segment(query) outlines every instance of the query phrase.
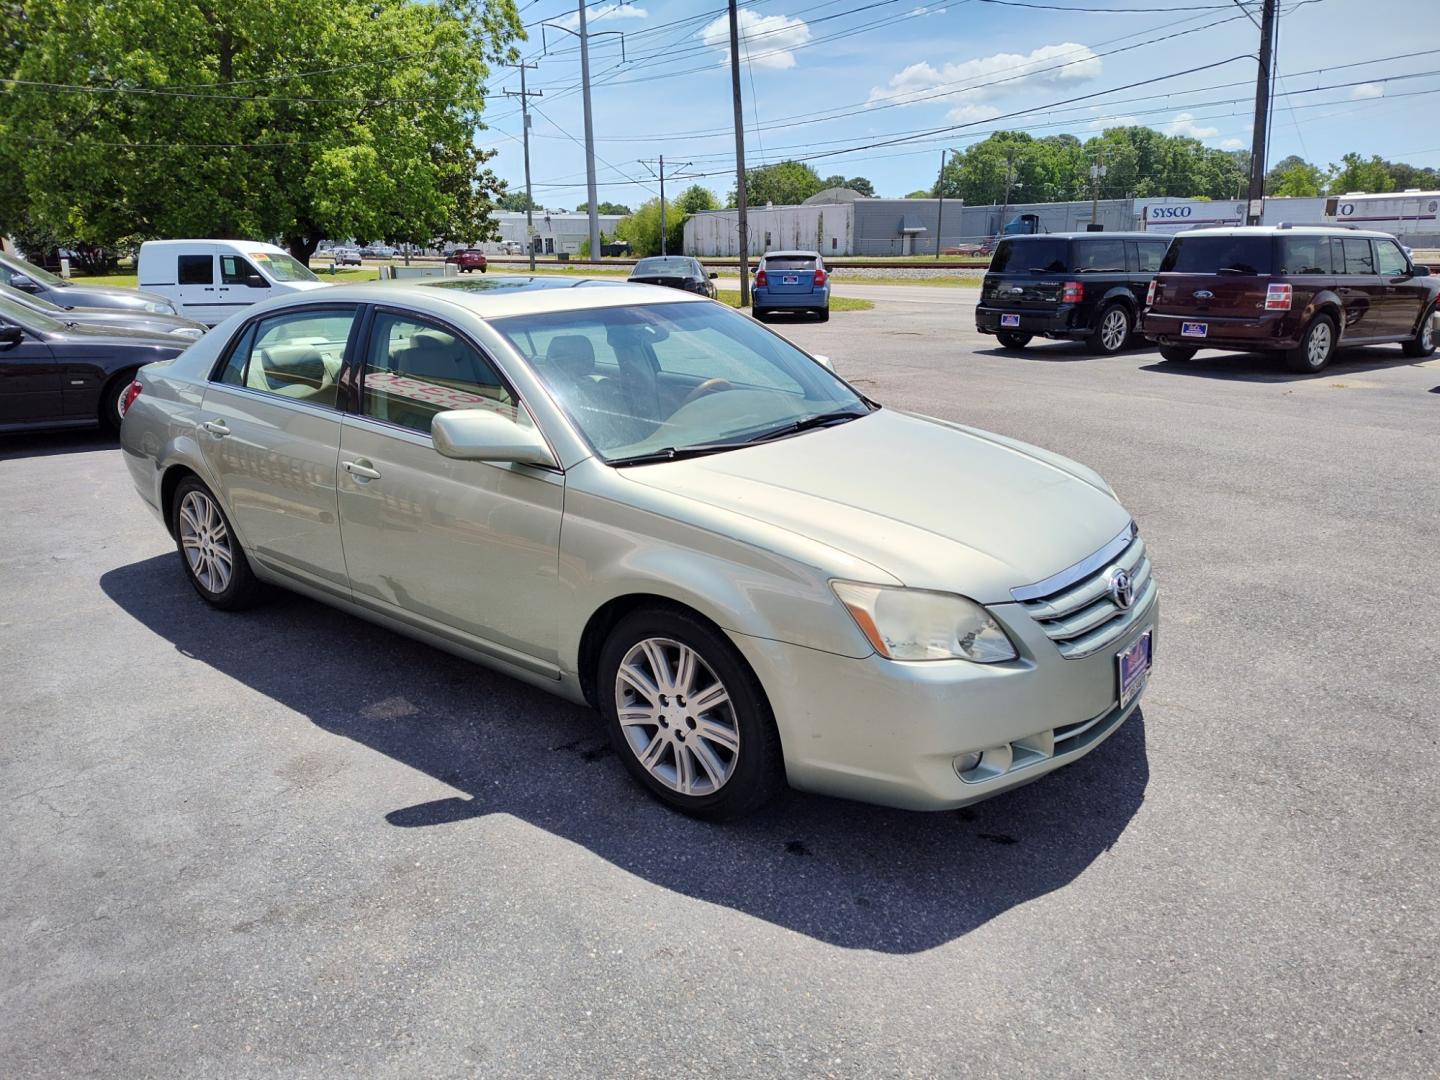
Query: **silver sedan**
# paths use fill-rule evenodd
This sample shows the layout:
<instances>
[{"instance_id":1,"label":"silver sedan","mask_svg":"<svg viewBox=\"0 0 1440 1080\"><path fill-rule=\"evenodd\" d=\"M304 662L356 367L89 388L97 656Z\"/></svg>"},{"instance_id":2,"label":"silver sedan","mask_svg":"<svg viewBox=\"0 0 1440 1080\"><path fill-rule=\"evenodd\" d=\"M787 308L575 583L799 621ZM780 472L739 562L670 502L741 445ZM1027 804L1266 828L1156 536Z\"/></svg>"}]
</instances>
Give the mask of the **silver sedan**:
<instances>
[{"instance_id":1,"label":"silver sedan","mask_svg":"<svg viewBox=\"0 0 1440 1080\"><path fill-rule=\"evenodd\" d=\"M174 361L145 367L126 394L121 445L136 487L175 539L184 571L204 601L226 611L255 602L264 583L290 588L600 710L623 763L655 796L686 813L715 818L746 813L783 785L918 810L952 808L991 796L1080 758L1115 731L1138 705L1157 642L1158 599L1143 541L1109 486L1091 470L1049 452L966 427L882 407L854 390L827 366L743 315L702 297L610 282L497 277L484 280L337 287L258 305L220 325Z\"/></svg>"}]
</instances>

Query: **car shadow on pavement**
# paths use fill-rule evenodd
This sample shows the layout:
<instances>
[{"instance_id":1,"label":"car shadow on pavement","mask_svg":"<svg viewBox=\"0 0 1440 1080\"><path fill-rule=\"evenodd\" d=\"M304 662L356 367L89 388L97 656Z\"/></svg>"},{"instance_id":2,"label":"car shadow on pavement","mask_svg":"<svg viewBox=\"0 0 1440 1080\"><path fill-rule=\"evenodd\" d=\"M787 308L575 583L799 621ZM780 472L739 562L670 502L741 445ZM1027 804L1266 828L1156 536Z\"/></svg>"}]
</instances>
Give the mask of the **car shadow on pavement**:
<instances>
[{"instance_id":1,"label":"car shadow on pavement","mask_svg":"<svg viewBox=\"0 0 1440 1080\"><path fill-rule=\"evenodd\" d=\"M116 449L119 445L116 438L97 427L92 428L20 433L0 434L0 461L25 458L52 456L74 453L83 453Z\"/></svg>"},{"instance_id":2,"label":"car shadow on pavement","mask_svg":"<svg viewBox=\"0 0 1440 1080\"><path fill-rule=\"evenodd\" d=\"M1339 351L1324 369L1312 373L1291 371L1286 367L1282 358L1275 354L1224 354L1206 355L1183 361L1158 359L1155 363L1141 366L1142 371L1233 381L1264 382L1286 382L1328 379L1412 364L1397 348L1380 346Z\"/></svg>"},{"instance_id":3,"label":"car shadow on pavement","mask_svg":"<svg viewBox=\"0 0 1440 1080\"><path fill-rule=\"evenodd\" d=\"M660 806L634 784L613 754L597 714L310 600L277 591L260 607L238 615L211 611L197 598L172 554L116 568L102 576L100 586L114 603L177 649L304 716L327 732L357 742L457 789L458 795L389 811L386 828L463 828L465 821L493 813L505 813L580 845L632 875L679 894L726 907L837 946L907 954L943 945L1008 910L1069 884L1118 840L1142 803L1148 780L1144 717L1139 712L1088 757L1033 784L974 807L946 813L911 813L791 792L743 821L717 825L693 821Z\"/></svg>"}]
</instances>

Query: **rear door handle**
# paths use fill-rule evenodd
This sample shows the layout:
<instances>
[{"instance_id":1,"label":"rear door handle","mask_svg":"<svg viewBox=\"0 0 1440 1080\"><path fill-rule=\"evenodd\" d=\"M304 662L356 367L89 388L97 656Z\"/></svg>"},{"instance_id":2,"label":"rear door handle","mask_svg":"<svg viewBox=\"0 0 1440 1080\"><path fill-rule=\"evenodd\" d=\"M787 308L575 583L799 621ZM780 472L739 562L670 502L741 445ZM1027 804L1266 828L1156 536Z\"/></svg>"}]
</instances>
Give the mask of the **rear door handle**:
<instances>
[{"instance_id":1,"label":"rear door handle","mask_svg":"<svg viewBox=\"0 0 1440 1080\"><path fill-rule=\"evenodd\" d=\"M379 479L382 474L363 459L353 461L347 461L342 463L344 469L358 479L365 480Z\"/></svg>"},{"instance_id":2,"label":"rear door handle","mask_svg":"<svg viewBox=\"0 0 1440 1080\"><path fill-rule=\"evenodd\" d=\"M223 420L217 420L204 422L200 425L203 430L217 437L222 438L231 434L230 430Z\"/></svg>"}]
</instances>

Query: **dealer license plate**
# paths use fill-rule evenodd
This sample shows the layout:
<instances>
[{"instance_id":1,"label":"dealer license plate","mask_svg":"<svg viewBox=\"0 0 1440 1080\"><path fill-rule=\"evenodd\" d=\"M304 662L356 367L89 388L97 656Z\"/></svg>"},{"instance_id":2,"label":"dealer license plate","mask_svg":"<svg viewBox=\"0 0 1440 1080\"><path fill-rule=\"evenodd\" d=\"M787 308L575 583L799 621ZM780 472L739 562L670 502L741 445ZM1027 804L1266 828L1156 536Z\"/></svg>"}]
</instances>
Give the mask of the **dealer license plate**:
<instances>
[{"instance_id":1,"label":"dealer license plate","mask_svg":"<svg viewBox=\"0 0 1440 1080\"><path fill-rule=\"evenodd\" d=\"M1148 629L1123 651L1118 654L1119 702L1122 709L1128 705L1140 692L1146 684L1151 665L1151 645L1153 630Z\"/></svg>"},{"instance_id":2,"label":"dealer license plate","mask_svg":"<svg viewBox=\"0 0 1440 1080\"><path fill-rule=\"evenodd\" d=\"M1014 327L1017 328L1020 326L1020 314L1001 314L1000 319L1000 324L1002 328Z\"/></svg>"},{"instance_id":3,"label":"dealer license plate","mask_svg":"<svg viewBox=\"0 0 1440 1080\"><path fill-rule=\"evenodd\" d=\"M1203 338L1207 336L1208 330L1208 324L1201 322L1183 322L1181 328L1181 337Z\"/></svg>"},{"instance_id":4,"label":"dealer license plate","mask_svg":"<svg viewBox=\"0 0 1440 1080\"><path fill-rule=\"evenodd\" d=\"M798 275L784 275L782 278L782 284L789 285L794 285L799 283Z\"/></svg>"}]
</instances>

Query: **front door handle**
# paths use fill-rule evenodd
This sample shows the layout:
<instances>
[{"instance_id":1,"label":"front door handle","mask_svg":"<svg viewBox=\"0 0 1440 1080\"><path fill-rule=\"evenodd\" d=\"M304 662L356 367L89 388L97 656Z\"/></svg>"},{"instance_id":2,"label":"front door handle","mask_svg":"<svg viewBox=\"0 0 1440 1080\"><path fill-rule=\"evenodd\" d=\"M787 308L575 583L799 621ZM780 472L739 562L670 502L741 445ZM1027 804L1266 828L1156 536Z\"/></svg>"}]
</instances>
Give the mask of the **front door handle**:
<instances>
[{"instance_id":1,"label":"front door handle","mask_svg":"<svg viewBox=\"0 0 1440 1080\"><path fill-rule=\"evenodd\" d=\"M375 469L364 459L353 461L347 461L342 463L344 469L359 480L374 480L380 478L381 473Z\"/></svg>"},{"instance_id":2,"label":"front door handle","mask_svg":"<svg viewBox=\"0 0 1440 1080\"><path fill-rule=\"evenodd\" d=\"M230 430L223 420L217 420L204 422L200 425L203 430L217 437L222 438L231 434Z\"/></svg>"}]
</instances>

